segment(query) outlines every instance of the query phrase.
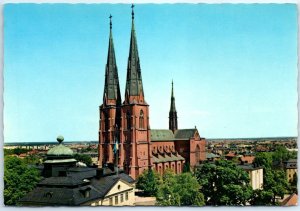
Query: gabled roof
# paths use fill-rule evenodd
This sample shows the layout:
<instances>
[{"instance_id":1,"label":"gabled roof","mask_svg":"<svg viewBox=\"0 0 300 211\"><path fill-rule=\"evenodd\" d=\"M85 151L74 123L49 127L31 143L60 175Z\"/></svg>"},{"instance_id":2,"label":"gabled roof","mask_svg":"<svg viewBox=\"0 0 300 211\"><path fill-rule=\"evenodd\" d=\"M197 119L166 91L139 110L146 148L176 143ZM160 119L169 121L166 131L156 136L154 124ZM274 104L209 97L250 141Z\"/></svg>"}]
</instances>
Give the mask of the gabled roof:
<instances>
[{"instance_id":1,"label":"gabled roof","mask_svg":"<svg viewBox=\"0 0 300 211\"><path fill-rule=\"evenodd\" d=\"M74 188L75 189L68 188L46 187L38 187L24 196L20 201L23 204L32 204L36 205L63 206L74 206L82 204L95 199L99 198L99 194L98 192L94 187L90 186L82 186L84 187ZM85 190L89 190L89 197L84 197L84 192Z\"/></svg>"},{"instance_id":2,"label":"gabled roof","mask_svg":"<svg viewBox=\"0 0 300 211\"><path fill-rule=\"evenodd\" d=\"M195 128L193 129L180 129L175 131L175 133L172 132L172 130L166 130L151 129L151 141L165 141L184 140L188 140L193 137L197 131L197 129Z\"/></svg>"},{"instance_id":3,"label":"gabled roof","mask_svg":"<svg viewBox=\"0 0 300 211\"><path fill-rule=\"evenodd\" d=\"M151 130L151 141L164 141L168 140L170 141L174 140L174 135L172 131L170 130Z\"/></svg>"},{"instance_id":4,"label":"gabled roof","mask_svg":"<svg viewBox=\"0 0 300 211\"><path fill-rule=\"evenodd\" d=\"M294 193L288 197L283 201L281 205L284 206L297 206L298 204L298 197L296 193Z\"/></svg>"}]
</instances>

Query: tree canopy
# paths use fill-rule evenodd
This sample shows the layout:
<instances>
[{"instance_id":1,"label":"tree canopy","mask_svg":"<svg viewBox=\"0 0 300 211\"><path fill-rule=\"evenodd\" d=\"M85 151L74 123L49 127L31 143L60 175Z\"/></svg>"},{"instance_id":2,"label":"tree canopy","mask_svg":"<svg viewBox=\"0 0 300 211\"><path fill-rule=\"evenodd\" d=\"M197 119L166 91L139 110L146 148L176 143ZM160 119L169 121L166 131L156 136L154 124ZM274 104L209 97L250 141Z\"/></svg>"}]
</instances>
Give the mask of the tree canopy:
<instances>
[{"instance_id":1,"label":"tree canopy","mask_svg":"<svg viewBox=\"0 0 300 211\"><path fill-rule=\"evenodd\" d=\"M91 156L90 156L86 154L75 154L74 157L76 160L84 163L89 166L92 165L92 160Z\"/></svg>"},{"instance_id":2,"label":"tree canopy","mask_svg":"<svg viewBox=\"0 0 300 211\"><path fill-rule=\"evenodd\" d=\"M192 174L188 172L177 175L170 170L169 170L164 173L163 178L163 182L159 189L158 196L158 204L166 206L190 206L192 205L197 206L201 206L205 205L204 198L203 194L199 191L200 187L196 179Z\"/></svg>"},{"instance_id":3,"label":"tree canopy","mask_svg":"<svg viewBox=\"0 0 300 211\"><path fill-rule=\"evenodd\" d=\"M5 156L4 161L4 201L5 205L18 205L18 200L23 197L26 193L32 190L36 185L40 179L40 174L38 170L34 168L29 168L25 162L25 161L19 158L11 156Z\"/></svg>"},{"instance_id":4,"label":"tree canopy","mask_svg":"<svg viewBox=\"0 0 300 211\"><path fill-rule=\"evenodd\" d=\"M212 164L206 163L199 169L195 170L195 175L198 181L201 186L201 191L204 195L205 200L207 205L246 205L247 202L250 201L252 194L252 189L249 183L249 177L247 173L242 169L236 166L233 162L224 160L219 160Z\"/></svg>"},{"instance_id":5,"label":"tree canopy","mask_svg":"<svg viewBox=\"0 0 300 211\"><path fill-rule=\"evenodd\" d=\"M144 191L144 194L147 196L157 196L158 190L161 183L161 180L159 174L155 171L151 169L150 170L146 170L140 175L139 176L137 180L136 187L137 188Z\"/></svg>"}]
</instances>

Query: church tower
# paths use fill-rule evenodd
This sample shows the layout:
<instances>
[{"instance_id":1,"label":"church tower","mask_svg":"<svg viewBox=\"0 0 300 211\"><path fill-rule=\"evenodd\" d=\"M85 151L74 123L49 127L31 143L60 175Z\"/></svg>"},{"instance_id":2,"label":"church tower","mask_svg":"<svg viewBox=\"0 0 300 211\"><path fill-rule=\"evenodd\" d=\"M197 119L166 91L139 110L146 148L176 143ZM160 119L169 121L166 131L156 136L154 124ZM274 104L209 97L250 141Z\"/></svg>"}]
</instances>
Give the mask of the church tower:
<instances>
[{"instance_id":1,"label":"church tower","mask_svg":"<svg viewBox=\"0 0 300 211\"><path fill-rule=\"evenodd\" d=\"M130 46L127 69L127 75L125 93L125 99L122 106L122 127L121 129L122 133L121 140L122 138L121 154L124 153L124 155L121 155L119 163L123 166L125 173L136 179L138 175L142 173L146 169L151 168L151 160L152 156L150 150L150 137L149 114L149 105L145 102L142 80L141 70L134 24L134 5L132 5L132 24L131 31Z\"/></svg>"},{"instance_id":2,"label":"church tower","mask_svg":"<svg viewBox=\"0 0 300 211\"><path fill-rule=\"evenodd\" d=\"M111 163L115 162L113 150L115 139L119 139L118 135L119 133L119 127L121 124L121 97L119 84L118 73L116 62L113 40L112 31L112 17L110 14L110 30L108 52L107 61L105 69L105 82L103 98L103 103L100 107L99 137L98 154L98 160L99 166L103 166L103 164L107 163Z\"/></svg>"},{"instance_id":3,"label":"church tower","mask_svg":"<svg viewBox=\"0 0 300 211\"><path fill-rule=\"evenodd\" d=\"M174 133L177 129L178 131L177 117L177 113L175 105L175 100L173 88L173 82L172 80L172 84L171 99L171 104L169 114L169 130L172 130L173 132Z\"/></svg>"}]
</instances>

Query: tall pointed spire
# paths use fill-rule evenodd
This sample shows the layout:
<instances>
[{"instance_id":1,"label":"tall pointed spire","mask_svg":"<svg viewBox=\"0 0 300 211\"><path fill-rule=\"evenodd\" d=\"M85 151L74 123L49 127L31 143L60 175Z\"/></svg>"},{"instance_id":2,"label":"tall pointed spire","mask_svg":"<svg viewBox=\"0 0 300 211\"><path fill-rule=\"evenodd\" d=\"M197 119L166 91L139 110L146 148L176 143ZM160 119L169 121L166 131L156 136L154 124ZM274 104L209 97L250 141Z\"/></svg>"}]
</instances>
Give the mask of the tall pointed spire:
<instances>
[{"instance_id":1,"label":"tall pointed spire","mask_svg":"<svg viewBox=\"0 0 300 211\"><path fill-rule=\"evenodd\" d=\"M173 86L173 81L172 79L172 83L171 100L171 104L169 114L169 129L173 131L173 132L178 129L177 117L177 113L175 104L175 100Z\"/></svg>"},{"instance_id":2,"label":"tall pointed spire","mask_svg":"<svg viewBox=\"0 0 300 211\"><path fill-rule=\"evenodd\" d=\"M114 46L113 42L112 29L112 17L111 15L109 16L110 20L110 31L109 40L108 53L106 66L105 75L105 82L104 93L103 98L104 104L115 105L120 105L121 103L120 87L119 86L118 72L116 62Z\"/></svg>"},{"instance_id":3,"label":"tall pointed spire","mask_svg":"<svg viewBox=\"0 0 300 211\"><path fill-rule=\"evenodd\" d=\"M132 103L134 98L138 103L144 102L144 96L143 89L141 72L140 63L137 44L135 31L134 22L134 6L133 3L131 7L132 9L132 23L131 32L130 47L128 60L127 73L126 88L125 93L127 100L129 100L130 101L126 103Z\"/></svg>"}]
</instances>

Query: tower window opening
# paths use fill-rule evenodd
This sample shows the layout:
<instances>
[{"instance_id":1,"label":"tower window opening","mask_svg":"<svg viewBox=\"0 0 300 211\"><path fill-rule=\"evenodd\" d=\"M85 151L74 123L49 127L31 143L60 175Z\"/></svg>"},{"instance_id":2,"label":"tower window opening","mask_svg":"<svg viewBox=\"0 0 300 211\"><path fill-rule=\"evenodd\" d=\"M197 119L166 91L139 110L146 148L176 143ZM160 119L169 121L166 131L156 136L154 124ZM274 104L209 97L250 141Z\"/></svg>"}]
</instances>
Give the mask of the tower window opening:
<instances>
[{"instance_id":1,"label":"tower window opening","mask_svg":"<svg viewBox=\"0 0 300 211\"><path fill-rule=\"evenodd\" d=\"M139 128L144 129L144 114L142 110L140 111L139 122Z\"/></svg>"}]
</instances>

